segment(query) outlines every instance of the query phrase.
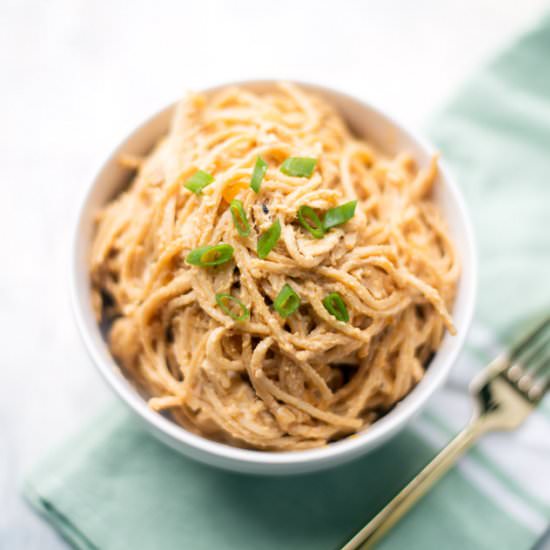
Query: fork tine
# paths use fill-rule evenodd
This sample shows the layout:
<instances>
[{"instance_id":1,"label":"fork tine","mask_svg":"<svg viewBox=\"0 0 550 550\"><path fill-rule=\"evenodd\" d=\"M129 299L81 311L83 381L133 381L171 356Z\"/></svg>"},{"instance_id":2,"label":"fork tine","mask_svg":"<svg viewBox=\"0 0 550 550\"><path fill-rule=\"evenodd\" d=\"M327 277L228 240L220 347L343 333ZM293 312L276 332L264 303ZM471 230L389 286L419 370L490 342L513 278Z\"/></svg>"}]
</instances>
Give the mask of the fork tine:
<instances>
[{"instance_id":1,"label":"fork tine","mask_svg":"<svg viewBox=\"0 0 550 550\"><path fill-rule=\"evenodd\" d=\"M540 350L538 354L532 358L528 364L526 361L526 369L532 376L536 376L549 374L545 372L550 365L550 339L546 344L546 346Z\"/></svg>"},{"instance_id":2,"label":"fork tine","mask_svg":"<svg viewBox=\"0 0 550 550\"><path fill-rule=\"evenodd\" d=\"M543 353L548 350L550 342L550 330L545 332L541 331L534 337L530 340L531 344L525 346L522 351L516 354L515 360L522 364L525 368L533 368L532 365L536 365L538 366L541 361L541 357L543 357L542 362L548 355L548 353Z\"/></svg>"},{"instance_id":3,"label":"fork tine","mask_svg":"<svg viewBox=\"0 0 550 550\"><path fill-rule=\"evenodd\" d=\"M529 332L526 336L513 346L508 355L509 366L506 370L506 376L529 400L538 402L548 390L550 383L550 373L545 373L550 364L550 331L545 330L550 326L550 316L547 316Z\"/></svg>"},{"instance_id":4,"label":"fork tine","mask_svg":"<svg viewBox=\"0 0 550 550\"><path fill-rule=\"evenodd\" d=\"M524 391L527 383L532 381L530 374L537 372L546 359L542 354L550 342L550 331L544 332L546 327L550 325L550 316L533 329L518 343L514 346L508 354L509 361L509 365L507 369L507 375L508 379L519 386L522 391Z\"/></svg>"},{"instance_id":5,"label":"fork tine","mask_svg":"<svg viewBox=\"0 0 550 550\"><path fill-rule=\"evenodd\" d=\"M544 358L537 357L537 362L536 366L530 368L529 370L525 369L523 374L516 383L518 388L525 393L532 400L539 401L550 388L550 354L547 353Z\"/></svg>"},{"instance_id":6,"label":"fork tine","mask_svg":"<svg viewBox=\"0 0 550 550\"><path fill-rule=\"evenodd\" d=\"M525 336L511 347L509 354L510 361L515 361L537 338L550 324L550 315L548 315L538 324Z\"/></svg>"},{"instance_id":7,"label":"fork tine","mask_svg":"<svg viewBox=\"0 0 550 550\"><path fill-rule=\"evenodd\" d=\"M541 376L537 376L537 377L530 386L527 392L529 399L536 401L540 400L544 396L546 392L550 391L550 358L548 358L544 364L543 362L542 369L546 372Z\"/></svg>"}]
</instances>

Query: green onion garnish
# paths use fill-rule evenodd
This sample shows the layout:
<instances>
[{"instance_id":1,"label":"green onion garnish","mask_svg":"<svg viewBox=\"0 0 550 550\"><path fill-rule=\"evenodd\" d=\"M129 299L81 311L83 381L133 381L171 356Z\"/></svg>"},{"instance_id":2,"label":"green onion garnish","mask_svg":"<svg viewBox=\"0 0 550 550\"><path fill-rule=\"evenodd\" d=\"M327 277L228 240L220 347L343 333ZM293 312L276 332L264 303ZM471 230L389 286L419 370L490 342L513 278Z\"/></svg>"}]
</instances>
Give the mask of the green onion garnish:
<instances>
[{"instance_id":1,"label":"green onion garnish","mask_svg":"<svg viewBox=\"0 0 550 550\"><path fill-rule=\"evenodd\" d=\"M227 262L232 259L234 248L230 245L224 243L213 246L205 246L194 249L186 256L186 262L189 264L202 267L219 265Z\"/></svg>"},{"instance_id":2,"label":"green onion garnish","mask_svg":"<svg viewBox=\"0 0 550 550\"><path fill-rule=\"evenodd\" d=\"M198 170L188 179L186 181L184 185L185 187L197 195L201 193L203 188L209 185L214 181L214 177L208 173L202 170Z\"/></svg>"},{"instance_id":3,"label":"green onion garnish","mask_svg":"<svg viewBox=\"0 0 550 550\"><path fill-rule=\"evenodd\" d=\"M273 249L280 237L281 231L281 225L278 219L259 237L257 247L257 254L261 259L265 259L271 250Z\"/></svg>"},{"instance_id":4,"label":"green onion garnish","mask_svg":"<svg viewBox=\"0 0 550 550\"><path fill-rule=\"evenodd\" d=\"M234 199L230 205L230 210L233 220L233 222L240 236L245 237L249 235L250 231L250 226L248 222L246 214L244 210L242 201L238 199Z\"/></svg>"},{"instance_id":5,"label":"green onion garnish","mask_svg":"<svg viewBox=\"0 0 550 550\"><path fill-rule=\"evenodd\" d=\"M259 193L261 184L268 167L268 164L259 156L258 156L255 164L251 180L250 187L257 193Z\"/></svg>"},{"instance_id":6,"label":"green onion garnish","mask_svg":"<svg viewBox=\"0 0 550 550\"><path fill-rule=\"evenodd\" d=\"M288 157L283 163L280 169L285 175L299 177L311 177L317 163L317 159L305 157Z\"/></svg>"},{"instance_id":7,"label":"green onion garnish","mask_svg":"<svg viewBox=\"0 0 550 550\"><path fill-rule=\"evenodd\" d=\"M325 232L323 224L315 212L311 207L303 205L299 208L298 213L298 219L303 227L314 237L318 239L322 238L324 236Z\"/></svg>"},{"instance_id":8,"label":"green onion garnish","mask_svg":"<svg viewBox=\"0 0 550 550\"><path fill-rule=\"evenodd\" d=\"M326 310L338 320L344 322L349 322L349 314L346 306L341 296L337 292L333 292L326 296L323 300L323 304Z\"/></svg>"},{"instance_id":9,"label":"green onion garnish","mask_svg":"<svg viewBox=\"0 0 550 550\"><path fill-rule=\"evenodd\" d=\"M285 284L276 298L273 305L275 310L283 317L287 317L297 310L301 302L299 295L295 292L289 284Z\"/></svg>"},{"instance_id":10,"label":"green onion garnish","mask_svg":"<svg viewBox=\"0 0 550 550\"><path fill-rule=\"evenodd\" d=\"M354 200L336 207L328 210L325 214L323 222L324 229L327 230L331 228L345 223L351 219L354 216L357 203L358 201Z\"/></svg>"},{"instance_id":11,"label":"green onion garnish","mask_svg":"<svg viewBox=\"0 0 550 550\"><path fill-rule=\"evenodd\" d=\"M219 293L215 295L215 297L217 303L222 310L226 314L236 321L244 321L250 319L250 312L246 306L237 298L229 294ZM240 311L239 313L235 313L235 312L231 307L231 303L235 304L239 307Z\"/></svg>"}]
</instances>

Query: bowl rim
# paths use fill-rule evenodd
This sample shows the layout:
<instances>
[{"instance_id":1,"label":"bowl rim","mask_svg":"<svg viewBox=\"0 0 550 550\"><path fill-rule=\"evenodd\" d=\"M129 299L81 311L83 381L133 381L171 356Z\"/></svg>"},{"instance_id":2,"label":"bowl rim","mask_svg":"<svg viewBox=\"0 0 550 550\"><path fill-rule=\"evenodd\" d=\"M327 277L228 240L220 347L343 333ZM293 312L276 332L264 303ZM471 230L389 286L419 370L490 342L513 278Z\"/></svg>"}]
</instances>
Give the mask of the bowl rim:
<instances>
[{"instance_id":1,"label":"bowl rim","mask_svg":"<svg viewBox=\"0 0 550 550\"><path fill-rule=\"evenodd\" d=\"M351 459L377 447L406 424L423 408L430 397L445 381L463 346L473 318L477 291L477 249L473 228L462 193L453 178L444 160L438 159L439 174L453 200L457 215L464 230L464 246L467 257L461 257L462 265L468 264L468 270L462 270L461 278L466 277L464 296L458 297L464 301L461 330L452 339L453 344L438 369L428 370L420 382L391 411L374 422L368 429L323 447L303 450L285 451L266 451L240 448L208 439L193 433L149 408L146 402L133 387L128 379L117 372L118 366L110 354L106 355L99 347L90 327L90 315L98 333L99 331L82 279L86 279L89 288L89 277L82 276L82 271L88 273L87 267L83 271L79 256L80 237L87 207L106 167L110 165L128 141L145 127L172 108L174 103L158 111L137 126L119 142L97 172L91 183L84 191L77 210L72 237L70 276L70 295L77 326L92 361L104 379L119 397L169 445L181 451L184 445L197 460L220 466L223 461L231 461L234 469L236 464L252 470L264 466L297 467L307 465L313 471L319 469L332 462L337 463ZM371 102L326 85L303 81L285 80L303 88L325 95L337 95L377 114L400 134L406 136L428 155L436 155L436 150L425 138L401 123L386 109L382 109ZM228 86L264 86L277 84L277 80L264 79L235 81L207 87L201 92L210 93ZM192 453L192 449L199 451L200 455Z\"/></svg>"}]
</instances>

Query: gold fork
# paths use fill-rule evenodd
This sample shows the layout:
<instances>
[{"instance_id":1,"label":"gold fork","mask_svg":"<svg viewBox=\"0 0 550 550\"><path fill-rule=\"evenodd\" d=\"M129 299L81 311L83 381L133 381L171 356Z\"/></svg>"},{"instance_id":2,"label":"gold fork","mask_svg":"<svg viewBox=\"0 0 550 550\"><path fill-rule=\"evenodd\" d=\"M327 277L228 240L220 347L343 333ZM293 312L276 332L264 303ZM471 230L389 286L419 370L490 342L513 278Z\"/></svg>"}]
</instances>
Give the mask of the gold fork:
<instances>
[{"instance_id":1,"label":"gold fork","mask_svg":"<svg viewBox=\"0 0 550 550\"><path fill-rule=\"evenodd\" d=\"M543 320L507 352L499 356L474 378L470 386L470 392L474 398L476 406L472 418L466 427L360 531L343 546L341 550L371 549L445 473L449 471L459 457L472 446L479 437L487 432L501 430L511 430L519 427L543 397L550 387L550 315Z\"/></svg>"}]
</instances>

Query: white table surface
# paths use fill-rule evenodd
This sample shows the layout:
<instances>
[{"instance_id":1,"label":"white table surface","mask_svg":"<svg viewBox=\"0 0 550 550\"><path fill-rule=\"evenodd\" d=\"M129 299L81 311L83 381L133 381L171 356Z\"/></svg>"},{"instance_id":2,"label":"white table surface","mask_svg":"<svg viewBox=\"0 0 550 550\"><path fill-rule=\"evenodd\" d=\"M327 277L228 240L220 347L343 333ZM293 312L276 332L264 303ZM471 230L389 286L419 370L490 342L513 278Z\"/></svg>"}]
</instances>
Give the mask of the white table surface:
<instances>
[{"instance_id":1,"label":"white table surface","mask_svg":"<svg viewBox=\"0 0 550 550\"><path fill-rule=\"evenodd\" d=\"M73 221L80 197L109 151L136 124L187 89L198 89L208 84L257 77L297 78L328 84L367 98L414 126L420 126L470 72L550 7L550 0L474 0L454 2L440 0L332 1L280 1L264 3L257 0L172 2L65 0L37 1L0 0L0 157L2 170L0 188L0 243L3 261L0 276L0 332L3 352L0 361L0 549L54 549L66 546L20 499L19 488L26 471L45 453L113 397L90 365L74 326L67 293L69 243Z\"/></svg>"}]
</instances>

